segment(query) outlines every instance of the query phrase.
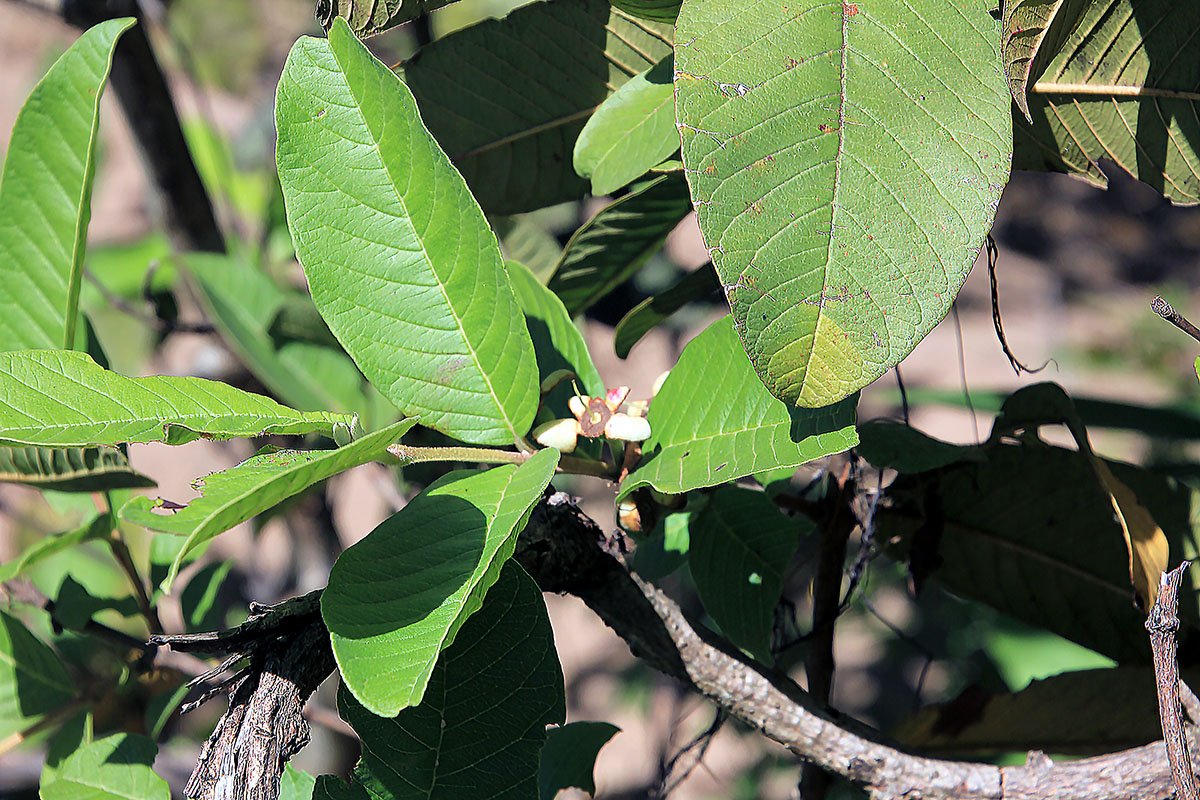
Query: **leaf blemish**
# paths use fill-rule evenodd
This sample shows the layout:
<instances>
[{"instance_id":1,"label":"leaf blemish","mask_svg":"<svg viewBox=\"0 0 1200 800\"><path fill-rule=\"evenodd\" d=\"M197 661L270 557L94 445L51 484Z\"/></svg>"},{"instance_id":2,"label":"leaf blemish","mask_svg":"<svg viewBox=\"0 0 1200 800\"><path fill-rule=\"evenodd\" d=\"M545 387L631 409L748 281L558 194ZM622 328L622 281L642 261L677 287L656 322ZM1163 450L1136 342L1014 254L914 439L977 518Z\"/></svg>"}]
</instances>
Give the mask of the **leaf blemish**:
<instances>
[{"instance_id":1,"label":"leaf blemish","mask_svg":"<svg viewBox=\"0 0 1200 800\"><path fill-rule=\"evenodd\" d=\"M320 119L327 114L327 108L321 108L315 116L315 119Z\"/></svg>"}]
</instances>

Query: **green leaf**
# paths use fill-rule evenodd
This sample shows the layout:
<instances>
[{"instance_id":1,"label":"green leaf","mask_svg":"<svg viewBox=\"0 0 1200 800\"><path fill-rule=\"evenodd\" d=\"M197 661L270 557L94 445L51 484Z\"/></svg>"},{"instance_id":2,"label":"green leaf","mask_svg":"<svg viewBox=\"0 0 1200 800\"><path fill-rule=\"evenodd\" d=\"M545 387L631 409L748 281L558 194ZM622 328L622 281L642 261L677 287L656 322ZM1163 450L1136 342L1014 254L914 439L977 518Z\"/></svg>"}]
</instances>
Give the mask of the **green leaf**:
<instances>
[{"instance_id":1,"label":"green leaf","mask_svg":"<svg viewBox=\"0 0 1200 800\"><path fill-rule=\"evenodd\" d=\"M28 631L18 619L0 611L0 738L4 738L25 728L40 716L61 707L71 700L75 693L71 680L55 653L45 644Z\"/></svg>"},{"instance_id":2,"label":"green leaf","mask_svg":"<svg viewBox=\"0 0 1200 800\"><path fill-rule=\"evenodd\" d=\"M614 348L617 355L623 359L627 357L631 349L651 330L689 303L714 293L720 288L714 270L708 265L684 274L670 287L661 293L643 301L628 312L618 323L614 332Z\"/></svg>"},{"instance_id":3,"label":"green leaf","mask_svg":"<svg viewBox=\"0 0 1200 800\"><path fill-rule=\"evenodd\" d=\"M669 55L648 70L635 76L602 103L588 120L576 141L573 153L574 168L580 176L591 179L592 195L607 195L636 179L678 150L680 137L674 122L674 56Z\"/></svg>"},{"instance_id":4,"label":"green leaf","mask_svg":"<svg viewBox=\"0 0 1200 800\"><path fill-rule=\"evenodd\" d=\"M42 538L28 548L17 558L0 565L0 582L7 581L21 574L25 570L49 557L89 540L106 537L112 532L114 524L113 518L108 513L94 517L89 523L68 532Z\"/></svg>"},{"instance_id":5,"label":"green leaf","mask_svg":"<svg viewBox=\"0 0 1200 800\"><path fill-rule=\"evenodd\" d=\"M576 316L637 272L661 247L667 236L689 212L691 208L683 179L679 176L661 175L635 184L626 195L606 206L573 234L548 285L562 300L571 316Z\"/></svg>"},{"instance_id":6,"label":"green leaf","mask_svg":"<svg viewBox=\"0 0 1200 800\"><path fill-rule=\"evenodd\" d=\"M316 0L316 15L327 31L338 17L344 19L355 33L362 37L371 36L450 4L453 0L360 0Z\"/></svg>"},{"instance_id":7,"label":"green leaf","mask_svg":"<svg viewBox=\"0 0 1200 800\"><path fill-rule=\"evenodd\" d=\"M33 447L13 448L0 446L0 482L23 484L41 489L68 492L96 492L121 488L143 488L155 486L156 482L151 478L133 470L124 454L114 448L105 447L56 449Z\"/></svg>"},{"instance_id":8,"label":"green leaf","mask_svg":"<svg viewBox=\"0 0 1200 800\"><path fill-rule=\"evenodd\" d=\"M973 757L1031 749L1074 755L1098 755L1143 745L1162 738L1152 667L1146 666L1072 671L1030 683L1028 687L1014 693L991 695L976 687L969 688L957 700L924 708L903 722L892 734L902 744L934 757ZM1200 675L1182 675L1192 686Z\"/></svg>"},{"instance_id":9,"label":"green leaf","mask_svg":"<svg viewBox=\"0 0 1200 800\"><path fill-rule=\"evenodd\" d=\"M562 248L555 237L525 215L516 215L507 217L497 217L491 220L493 228L499 237L502 251L506 259L518 262L526 266L544 286L548 282L561 259Z\"/></svg>"},{"instance_id":10,"label":"green leaf","mask_svg":"<svg viewBox=\"0 0 1200 800\"><path fill-rule=\"evenodd\" d=\"M515 295L524 313L537 358L540 380L544 381L557 370L568 370L577 377L579 386L590 396L604 396L605 387L582 337L557 295L542 285L528 269L516 262L506 262ZM567 403L574 391L568 382L554 389L544 401L553 418L564 418L571 415Z\"/></svg>"},{"instance_id":11,"label":"green leaf","mask_svg":"<svg viewBox=\"0 0 1200 800\"><path fill-rule=\"evenodd\" d=\"M101 368L88 356L74 351L32 351L0 353L0 378L6 389L0 408L0 443L60 447L84 447L95 444L162 442L179 445L200 438L222 439L272 434L299 435L317 432L331 438L336 427L356 427L354 417L326 412L298 412L266 398L218 382L190 377L155 376L143 378L128 378Z\"/></svg>"},{"instance_id":12,"label":"green leaf","mask_svg":"<svg viewBox=\"0 0 1200 800\"><path fill-rule=\"evenodd\" d=\"M292 234L317 308L367 378L408 416L420 416L422 424L464 441L485 444L508 444L528 432L538 400L535 358L523 320L509 285L496 239L463 181L422 125L414 100L402 82L357 41L344 22L335 22L327 41L302 36L289 55L277 94L276 115L279 131L277 159Z\"/></svg>"},{"instance_id":13,"label":"green leaf","mask_svg":"<svg viewBox=\"0 0 1200 800\"><path fill-rule=\"evenodd\" d=\"M922 472L964 461L981 461L985 458L978 448L947 443L929 436L909 425L883 420L874 420L858 426L859 443L856 451L871 464L880 469L893 469L903 473Z\"/></svg>"},{"instance_id":14,"label":"green leaf","mask_svg":"<svg viewBox=\"0 0 1200 800\"><path fill-rule=\"evenodd\" d=\"M203 495L182 508L167 514L154 513L163 508L163 501L141 496L133 498L120 509L120 518L150 529L186 537L185 543L176 556L163 583L163 590L169 592L175 576L189 553L216 536L320 482L338 473L370 461L385 459L387 447L398 440L416 421L410 418L368 435L338 449L323 451L281 450L269 447L231 469L213 473L192 483L192 487Z\"/></svg>"},{"instance_id":15,"label":"green leaf","mask_svg":"<svg viewBox=\"0 0 1200 800\"><path fill-rule=\"evenodd\" d=\"M906 558L916 583L934 579L959 595L980 601L1027 624L1050 631L1122 663L1148 663L1150 652L1141 614L1134 606L1130 578L1130 555L1111 502L1087 458L1078 451L1049 446L1032 440L1024 444L995 443L981 448L987 460L958 463L935 472L900 475L888 490L895 504L879 515L879 535L895 557ZM1188 493L1167 479L1125 464L1105 461L1112 474L1133 491L1165 533L1175 555L1190 534Z\"/></svg>"},{"instance_id":16,"label":"green leaf","mask_svg":"<svg viewBox=\"0 0 1200 800\"><path fill-rule=\"evenodd\" d=\"M448 645L468 617L479 609L484 597L515 548L517 536L555 471L559 452L545 448L519 467L507 465L484 471L458 471L443 476L336 560L322 599L322 611L345 686L372 712L388 717L421 701L440 652Z\"/></svg>"},{"instance_id":17,"label":"green leaf","mask_svg":"<svg viewBox=\"0 0 1200 800\"><path fill-rule=\"evenodd\" d=\"M197 286L209 317L225 342L267 389L287 403L302 410L332 410L343 414L362 407L359 372L342 352L295 342L278 349L267 328L284 308L289 296L260 270L238 257L205 253L189 253L184 258L184 263ZM327 359L341 363L321 369Z\"/></svg>"},{"instance_id":18,"label":"green leaf","mask_svg":"<svg viewBox=\"0 0 1200 800\"><path fill-rule=\"evenodd\" d=\"M541 752L539 774L539 800L553 800L560 790L570 788L581 789L591 795L595 795L596 791L593 772L596 759L601 748L621 730L608 722L578 721L548 730L545 744Z\"/></svg>"},{"instance_id":19,"label":"green leaf","mask_svg":"<svg viewBox=\"0 0 1200 800\"><path fill-rule=\"evenodd\" d=\"M701 229L732 308L737 329L755 369L772 393L789 404L818 408L843 399L896 365L947 313L988 232L1009 171L1011 147L1010 97L998 64L998 30L984 2L937 1L829 4L811 1L756 5L754 14L739 14L728 0L688 0L677 21L676 90L683 159Z\"/></svg>"},{"instance_id":20,"label":"green leaf","mask_svg":"<svg viewBox=\"0 0 1200 800\"><path fill-rule=\"evenodd\" d=\"M633 20L603 0L550 0L522 6L502 20L487 20L432 42L404 65L404 76L419 104L425 124L462 173L480 205L490 214L514 214L580 198L586 191L586 182L571 169L572 148L588 117L614 90L670 53L670 27Z\"/></svg>"},{"instance_id":21,"label":"green leaf","mask_svg":"<svg viewBox=\"0 0 1200 800\"><path fill-rule=\"evenodd\" d=\"M312 800L316 781L315 777L288 764L285 768L281 778L278 800Z\"/></svg>"},{"instance_id":22,"label":"green leaf","mask_svg":"<svg viewBox=\"0 0 1200 800\"><path fill-rule=\"evenodd\" d=\"M365 784L374 800L513 800L537 796L539 759L546 737L546 725L562 722L566 716L563 678L540 589L517 563L505 564L481 608L462 627L457 640L443 652L431 674L425 700L420 705L402 710L394 719L379 718L358 703L344 684L339 695L339 713L353 726L363 742L363 756L354 783Z\"/></svg>"},{"instance_id":23,"label":"green leaf","mask_svg":"<svg viewBox=\"0 0 1200 800\"><path fill-rule=\"evenodd\" d=\"M127 593L114 597L95 593L74 578L70 573L63 578L54 600L55 606L55 620L68 630L83 631L96 614L102 611L112 610L127 618L137 615L139 611L137 601Z\"/></svg>"},{"instance_id":24,"label":"green leaf","mask_svg":"<svg viewBox=\"0 0 1200 800\"><path fill-rule=\"evenodd\" d=\"M0 183L0 350L71 348L77 344L78 303L90 208L100 101L118 37L136 21L128 17L105 21L83 33L40 81L22 107L15 122Z\"/></svg>"},{"instance_id":25,"label":"green leaf","mask_svg":"<svg viewBox=\"0 0 1200 800\"><path fill-rule=\"evenodd\" d=\"M1037 81L1051 60L1058 52L1071 29L1092 0L1011 0L1003 4L1001 43L1001 60L1013 99L1026 118L1030 117L1027 93L1030 83Z\"/></svg>"},{"instance_id":26,"label":"green leaf","mask_svg":"<svg viewBox=\"0 0 1200 800\"><path fill-rule=\"evenodd\" d=\"M206 564L190 579L180 595L180 607L187 630L192 632L207 631L223 628L224 619L222 610L218 605L219 593L234 563L232 560Z\"/></svg>"},{"instance_id":27,"label":"green leaf","mask_svg":"<svg viewBox=\"0 0 1200 800\"><path fill-rule=\"evenodd\" d=\"M652 433L642 446L647 458L620 486L618 500L640 486L648 485L659 491L674 494L730 481L769 469L794 466L853 447L858 440L854 425L856 396L822 409L791 409L769 394L746 360L729 318L720 319L689 343L652 403L648 415Z\"/></svg>"},{"instance_id":28,"label":"green leaf","mask_svg":"<svg viewBox=\"0 0 1200 800\"><path fill-rule=\"evenodd\" d=\"M678 16L682 0L611 0L613 6L634 16L654 21L674 24Z\"/></svg>"},{"instance_id":29,"label":"green leaf","mask_svg":"<svg viewBox=\"0 0 1200 800\"><path fill-rule=\"evenodd\" d=\"M1103 187L1108 183L1099 165L1106 158L1177 203L1200 203L1200 158L1194 124L1200 105L1191 33L1200 25L1200 9L1193 5L1180 6L1169 0L1100 0L1089 3L1028 97L1032 125L1018 116L1014 121L1014 169L1066 172Z\"/></svg>"},{"instance_id":30,"label":"green leaf","mask_svg":"<svg viewBox=\"0 0 1200 800\"><path fill-rule=\"evenodd\" d=\"M729 640L765 664L773 664L770 641L775 609L781 596L784 573L799 544L800 536L812 534L816 527L808 519L784 517L765 493L729 486L717 489L707 506L693 520L690 527L689 566L705 608Z\"/></svg>"},{"instance_id":31,"label":"green leaf","mask_svg":"<svg viewBox=\"0 0 1200 800\"><path fill-rule=\"evenodd\" d=\"M166 781L154 773L152 767L157 751L155 743L146 737L130 734L118 733L88 744L73 753L58 769L54 780L40 789L42 800L170 800L170 790Z\"/></svg>"}]
</instances>

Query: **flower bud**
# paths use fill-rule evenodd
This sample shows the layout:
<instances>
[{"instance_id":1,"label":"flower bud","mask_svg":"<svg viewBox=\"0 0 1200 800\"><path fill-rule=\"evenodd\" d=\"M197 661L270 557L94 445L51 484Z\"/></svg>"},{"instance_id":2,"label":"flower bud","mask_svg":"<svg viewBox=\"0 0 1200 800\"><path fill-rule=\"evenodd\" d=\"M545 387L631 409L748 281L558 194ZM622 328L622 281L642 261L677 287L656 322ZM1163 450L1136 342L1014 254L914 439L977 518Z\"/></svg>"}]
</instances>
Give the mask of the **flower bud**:
<instances>
[{"instance_id":1,"label":"flower bud","mask_svg":"<svg viewBox=\"0 0 1200 800\"><path fill-rule=\"evenodd\" d=\"M612 415L605 426L604 433L607 438L626 441L643 441L649 437L652 432L647 418L618 413Z\"/></svg>"},{"instance_id":2,"label":"flower bud","mask_svg":"<svg viewBox=\"0 0 1200 800\"><path fill-rule=\"evenodd\" d=\"M535 441L546 447L553 447L564 453L572 453L576 447L579 425L578 420L570 418L547 421L536 428L533 433Z\"/></svg>"}]
</instances>

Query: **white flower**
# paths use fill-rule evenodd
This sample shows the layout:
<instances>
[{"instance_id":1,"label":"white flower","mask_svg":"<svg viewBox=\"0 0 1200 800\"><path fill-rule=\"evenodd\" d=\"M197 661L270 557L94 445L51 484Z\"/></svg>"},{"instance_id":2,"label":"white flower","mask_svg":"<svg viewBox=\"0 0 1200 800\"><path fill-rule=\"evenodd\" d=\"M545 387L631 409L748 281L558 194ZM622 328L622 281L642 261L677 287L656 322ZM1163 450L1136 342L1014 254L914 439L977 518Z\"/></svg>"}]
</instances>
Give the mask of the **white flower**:
<instances>
[{"instance_id":1,"label":"white flower","mask_svg":"<svg viewBox=\"0 0 1200 800\"><path fill-rule=\"evenodd\" d=\"M546 422L536 428L533 433L534 439L541 445L547 447L553 447L564 453L570 453L575 450L579 431L579 420L572 418L565 418Z\"/></svg>"},{"instance_id":2,"label":"white flower","mask_svg":"<svg viewBox=\"0 0 1200 800\"><path fill-rule=\"evenodd\" d=\"M611 415L605 426L604 433L607 438L626 441L643 441L650 437L651 429L648 420L643 417L619 413Z\"/></svg>"}]
</instances>

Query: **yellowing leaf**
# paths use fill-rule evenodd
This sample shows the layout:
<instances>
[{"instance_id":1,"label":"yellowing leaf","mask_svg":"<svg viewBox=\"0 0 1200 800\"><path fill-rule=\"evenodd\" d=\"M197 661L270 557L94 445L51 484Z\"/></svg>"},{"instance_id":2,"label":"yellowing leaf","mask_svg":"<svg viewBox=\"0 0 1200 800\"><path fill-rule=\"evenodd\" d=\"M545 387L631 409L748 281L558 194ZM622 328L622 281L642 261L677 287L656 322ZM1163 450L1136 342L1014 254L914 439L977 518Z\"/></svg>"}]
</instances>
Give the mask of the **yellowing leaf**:
<instances>
[{"instance_id":1,"label":"yellowing leaf","mask_svg":"<svg viewBox=\"0 0 1200 800\"><path fill-rule=\"evenodd\" d=\"M1114 476L1103 461L1093 456L1093 460L1100 479L1110 497L1116 517L1123 531L1129 554L1129 570L1139 606L1145 610L1150 608L1156 600L1160 576L1168 566L1169 546L1166 537L1149 512L1138 500L1134 492Z\"/></svg>"}]
</instances>

